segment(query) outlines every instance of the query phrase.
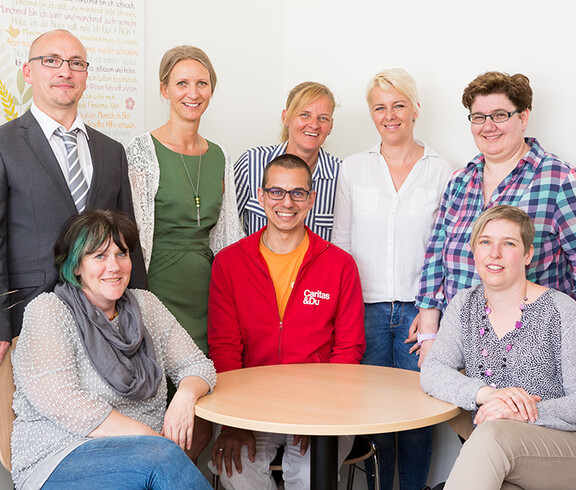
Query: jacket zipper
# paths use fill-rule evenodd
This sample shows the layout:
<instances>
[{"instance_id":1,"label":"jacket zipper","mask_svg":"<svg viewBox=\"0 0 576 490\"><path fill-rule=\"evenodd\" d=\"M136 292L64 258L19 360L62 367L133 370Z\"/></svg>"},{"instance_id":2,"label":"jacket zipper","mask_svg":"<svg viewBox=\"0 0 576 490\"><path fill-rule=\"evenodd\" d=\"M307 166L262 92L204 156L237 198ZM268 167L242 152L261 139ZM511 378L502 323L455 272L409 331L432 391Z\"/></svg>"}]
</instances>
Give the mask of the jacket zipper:
<instances>
[{"instance_id":1,"label":"jacket zipper","mask_svg":"<svg viewBox=\"0 0 576 490\"><path fill-rule=\"evenodd\" d=\"M304 272L311 262L317 258L321 253L325 251L328 247L322 249L302 263L296 277L294 281L293 288L287 302L286 307L284 311L284 316L289 310L290 304L292 303L294 294L293 292L299 282L299 280ZM281 364L281 354L282 356L281 344L283 332L283 322L281 319L279 325L280 330L279 333L278 356L278 363ZM271 283L273 288L274 286L270 278Z\"/></svg>"},{"instance_id":2,"label":"jacket zipper","mask_svg":"<svg viewBox=\"0 0 576 490\"><path fill-rule=\"evenodd\" d=\"M280 364L282 353L282 346L283 326L283 322L281 319L279 322L279 332L277 353L278 357L278 363Z\"/></svg>"},{"instance_id":3,"label":"jacket zipper","mask_svg":"<svg viewBox=\"0 0 576 490\"><path fill-rule=\"evenodd\" d=\"M278 301L275 290L274 284L268 270L260 261L256 259L255 262L263 271L267 277L273 292L274 298L274 305L276 305L276 311L278 316L279 326L278 340L277 351L277 364L281 364L282 348L283 326L283 322L278 311L278 306L277 308Z\"/></svg>"},{"instance_id":4,"label":"jacket zipper","mask_svg":"<svg viewBox=\"0 0 576 490\"><path fill-rule=\"evenodd\" d=\"M294 282L293 288L295 287L305 268L322 253L329 247L327 245L305 261L302 264L297 274L297 276ZM278 311L279 323L279 331L277 355L278 364L281 364L281 360L282 350L281 346L283 333L283 320L279 318L279 313ZM267 276L274 292L275 305L277 305L277 299L273 282L268 270L257 258L251 258L261 269ZM285 314L288 310L293 297L293 289L286 303Z\"/></svg>"}]
</instances>

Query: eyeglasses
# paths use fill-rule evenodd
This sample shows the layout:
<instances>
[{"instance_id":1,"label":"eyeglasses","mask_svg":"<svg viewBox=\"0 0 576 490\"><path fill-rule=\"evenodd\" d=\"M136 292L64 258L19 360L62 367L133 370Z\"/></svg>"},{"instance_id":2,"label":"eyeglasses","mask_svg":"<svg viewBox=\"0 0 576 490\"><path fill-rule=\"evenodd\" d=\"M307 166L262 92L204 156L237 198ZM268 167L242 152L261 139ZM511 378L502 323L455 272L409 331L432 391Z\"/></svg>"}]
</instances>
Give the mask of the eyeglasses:
<instances>
[{"instance_id":1,"label":"eyeglasses","mask_svg":"<svg viewBox=\"0 0 576 490\"><path fill-rule=\"evenodd\" d=\"M51 68L60 68L64 62L67 62L70 70L80 72L86 72L88 68L89 64L87 61L77 59L69 60L62 59L58 57L52 56L38 56L29 59L29 62L35 60L40 60L42 65Z\"/></svg>"},{"instance_id":2,"label":"eyeglasses","mask_svg":"<svg viewBox=\"0 0 576 490\"><path fill-rule=\"evenodd\" d=\"M511 116L521 111L515 110L510 112L501 110L502 111L497 111L490 114L475 113L467 115L469 120L472 124L478 124L476 125L484 124L487 117L491 118L494 123L502 123L508 121Z\"/></svg>"},{"instance_id":3,"label":"eyeglasses","mask_svg":"<svg viewBox=\"0 0 576 490\"><path fill-rule=\"evenodd\" d=\"M262 188L268 195L271 200L279 201L284 199L287 193L288 193L292 201L298 202L305 201L308 197L311 191L309 190L295 189L288 191L284 189L277 187L271 188Z\"/></svg>"}]
</instances>

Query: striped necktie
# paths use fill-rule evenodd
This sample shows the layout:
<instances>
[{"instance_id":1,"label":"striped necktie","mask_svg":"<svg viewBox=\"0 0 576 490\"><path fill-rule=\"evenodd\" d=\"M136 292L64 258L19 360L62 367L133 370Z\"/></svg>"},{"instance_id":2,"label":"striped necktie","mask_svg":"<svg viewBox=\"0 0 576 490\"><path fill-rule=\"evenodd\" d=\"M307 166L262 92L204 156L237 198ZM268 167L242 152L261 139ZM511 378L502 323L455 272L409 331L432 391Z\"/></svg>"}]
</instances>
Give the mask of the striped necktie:
<instances>
[{"instance_id":1,"label":"striped necktie","mask_svg":"<svg viewBox=\"0 0 576 490\"><path fill-rule=\"evenodd\" d=\"M79 213L85 209L87 198L88 186L80 165L78 153L77 138L77 133L78 129L68 132L63 131L59 127L54 133L62 138L67 152L69 177L68 182L69 188L76 207Z\"/></svg>"}]
</instances>

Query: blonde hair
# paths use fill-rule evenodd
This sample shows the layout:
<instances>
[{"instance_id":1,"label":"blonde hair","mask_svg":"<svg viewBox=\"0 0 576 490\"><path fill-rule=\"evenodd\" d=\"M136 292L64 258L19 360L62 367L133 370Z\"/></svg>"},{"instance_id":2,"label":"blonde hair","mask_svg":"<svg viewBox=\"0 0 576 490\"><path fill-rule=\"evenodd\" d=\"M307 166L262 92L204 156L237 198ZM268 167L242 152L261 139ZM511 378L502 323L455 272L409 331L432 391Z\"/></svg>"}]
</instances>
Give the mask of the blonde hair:
<instances>
[{"instance_id":1,"label":"blonde hair","mask_svg":"<svg viewBox=\"0 0 576 490\"><path fill-rule=\"evenodd\" d=\"M394 89L406 96L412 105L414 110L418 111L419 105L419 97L416 82L410 74L401 68L393 68L381 71L374 76L368 83L366 91L366 99L370 107L372 103L371 98L372 90L377 86L381 88L384 92L389 92Z\"/></svg>"},{"instance_id":2,"label":"blonde hair","mask_svg":"<svg viewBox=\"0 0 576 490\"><path fill-rule=\"evenodd\" d=\"M210 79L211 91L213 93L217 83L217 78L216 73L210 60L204 51L197 47L186 45L181 45L170 49L163 55L159 68L159 80L162 85L167 85L172 71L175 65L179 62L185 60L192 60L197 61L203 65L208 70Z\"/></svg>"},{"instance_id":3,"label":"blonde hair","mask_svg":"<svg viewBox=\"0 0 576 490\"><path fill-rule=\"evenodd\" d=\"M330 100L332 107L332 114L336 106L334 95L325 85L315 82L309 81L300 83L289 92L286 103L285 123L282 129L281 138L282 143L289 140L289 132L287 126L294 116L320 97L325 96Z\"/></svg>"},{"instance_id":4,"label":"blonde hair","mask_svg":"<svg viewBox=\"0 0 576 490\"><path fill-rule=\"evenodd\" d=\"M484 211L476 220L473 227L470 240L470 246L473 252L479 237L489 222L495 220L505 220L519 225L521 238L524 246L525 253L528 253L533 242L535 234L535 229L532 218L524 211L514 206L508 205L498 205Z\"/></svg>"}]
</instances>

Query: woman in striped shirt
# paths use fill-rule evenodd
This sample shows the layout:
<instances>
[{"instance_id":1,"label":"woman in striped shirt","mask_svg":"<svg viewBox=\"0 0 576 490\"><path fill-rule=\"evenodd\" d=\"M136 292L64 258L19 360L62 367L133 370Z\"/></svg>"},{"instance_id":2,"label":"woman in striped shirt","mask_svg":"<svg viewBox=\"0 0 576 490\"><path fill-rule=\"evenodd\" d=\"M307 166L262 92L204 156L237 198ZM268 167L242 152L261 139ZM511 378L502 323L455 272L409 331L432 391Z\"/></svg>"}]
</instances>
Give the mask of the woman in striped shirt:
<instances>
[{"instance_id":1,"label":"woman in striped shirt","mask_svg":"<svg viewBox=\"0 0 576 490\"><path fill-rule=\"evenodd\" d=\"M278 145L257 147L247 150L234 165L234 171L238 208L246 235L252 234L264 226L267 222L264 210L258 203L257 190L261 185L263 171L267 164L276 157L285 153L295 154L303 159L309 166L313 174L313 187L316 192L316 201L305 222L310 229L326 240L330 240L333 223L333 213L336 184L341 160L334 157L325 151L321 147L332 129L335 100L331 91L324 85L314 82L303 82L292 89L287 97L286 107L282 112L282 143Z\"/></svg>"}]
</instances>

